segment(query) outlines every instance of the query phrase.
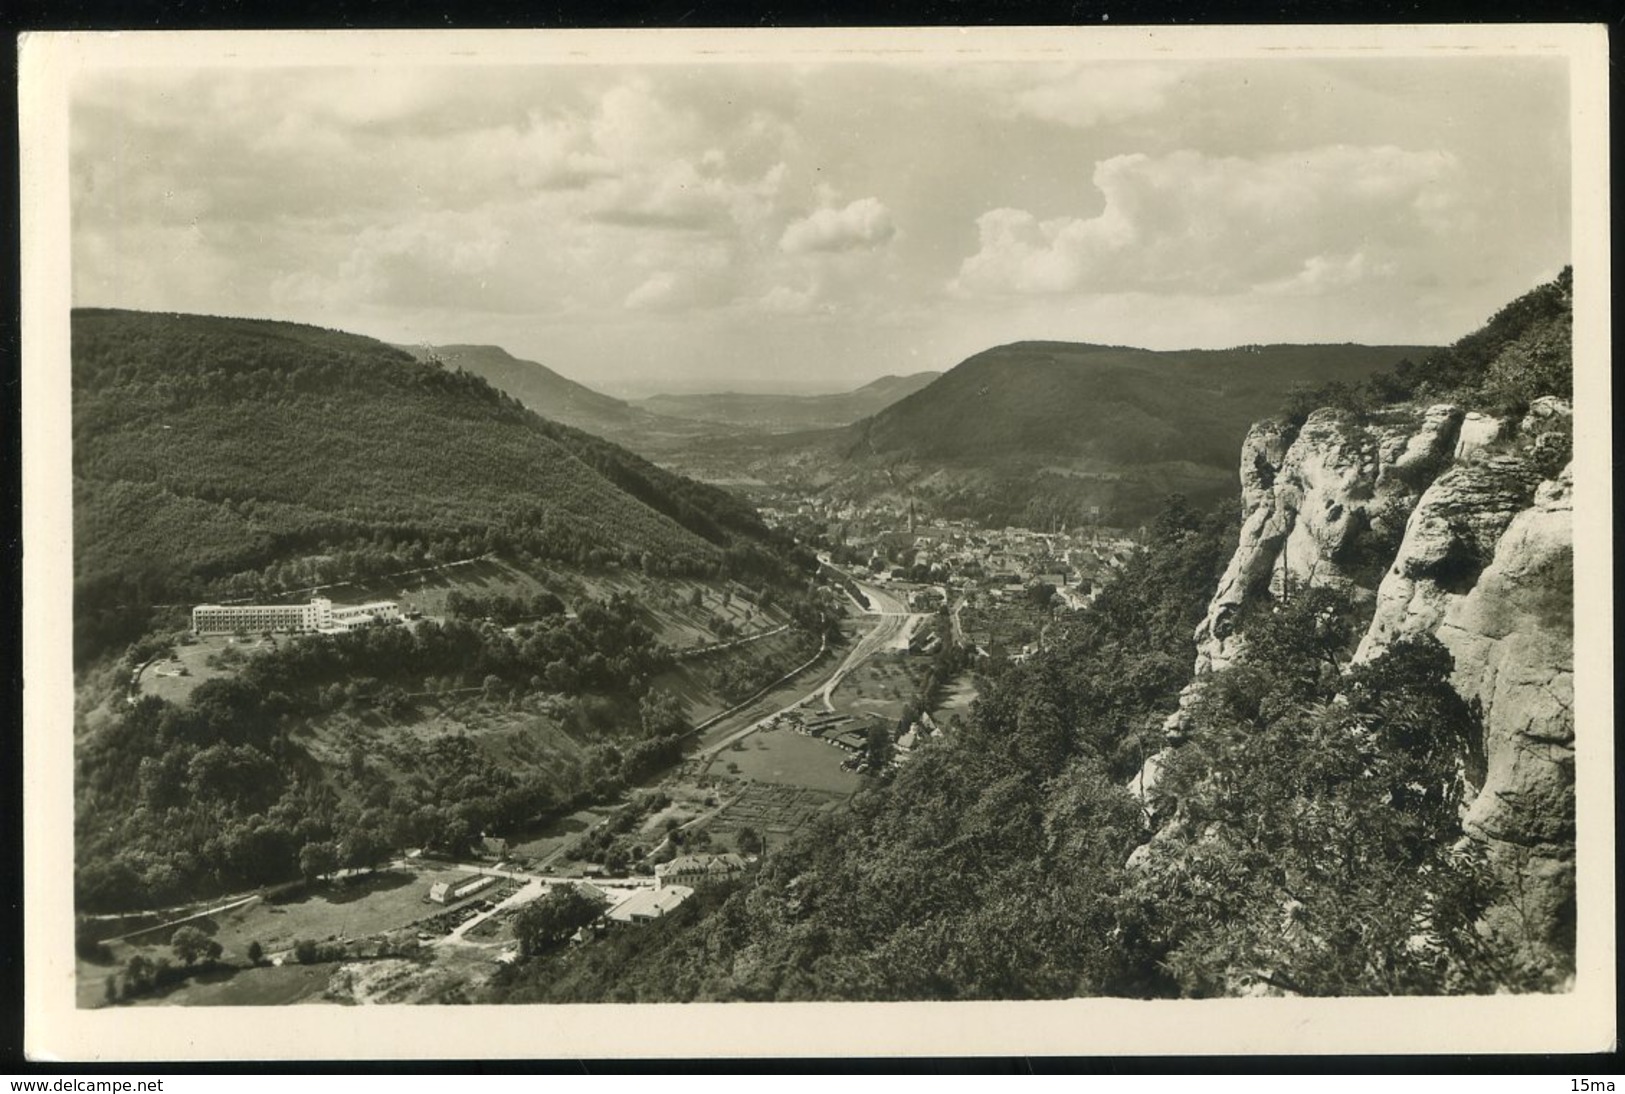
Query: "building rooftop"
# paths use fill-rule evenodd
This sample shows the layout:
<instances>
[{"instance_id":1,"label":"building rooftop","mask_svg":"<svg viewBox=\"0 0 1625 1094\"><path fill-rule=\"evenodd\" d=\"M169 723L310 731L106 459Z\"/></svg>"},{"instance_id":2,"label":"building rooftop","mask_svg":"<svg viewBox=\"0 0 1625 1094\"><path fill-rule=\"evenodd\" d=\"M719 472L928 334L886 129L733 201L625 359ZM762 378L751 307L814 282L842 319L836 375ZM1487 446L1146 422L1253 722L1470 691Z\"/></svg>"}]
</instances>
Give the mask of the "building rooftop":
<instances>
[{"instance_id":1,"label":"building rooftop","mask_svg":"<svg viewBox=\"0 0 1625 1094\"><path fill-rule=\"evenodd\" d=\"M640 919L657 918L676 908L694 892L686 886L675 885L657 889L640 889L610 910L606 915L613 921L628 923Z\"/></svg>"}]
</instances>

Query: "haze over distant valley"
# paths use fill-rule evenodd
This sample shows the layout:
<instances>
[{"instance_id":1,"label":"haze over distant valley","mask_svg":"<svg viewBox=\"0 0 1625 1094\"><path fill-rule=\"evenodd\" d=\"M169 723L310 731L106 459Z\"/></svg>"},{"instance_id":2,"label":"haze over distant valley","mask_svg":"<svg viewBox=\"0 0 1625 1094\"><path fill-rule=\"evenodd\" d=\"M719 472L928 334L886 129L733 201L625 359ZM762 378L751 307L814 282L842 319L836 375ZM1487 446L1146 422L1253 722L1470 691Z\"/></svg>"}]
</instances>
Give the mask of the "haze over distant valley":
<instances>
[{"instance_id":1,"label":"haze over distant valley","mask_svg":"<svg viewBox=\"0 0 1625 1094\"><path fill-rule=\"evenodd\" d=\"M473 372L545 417L613 439L653 458L696 440L740 431L778 433L843 426L879 411L930 383L940 374L930 372L904 377L885 376L855 391L826 394L749 394L733 392L656 396L629 403L570 380L539 362L520 360L498 346L441 345L400 346L419 360L435 360Z\"/></svg>"}]
</instances>

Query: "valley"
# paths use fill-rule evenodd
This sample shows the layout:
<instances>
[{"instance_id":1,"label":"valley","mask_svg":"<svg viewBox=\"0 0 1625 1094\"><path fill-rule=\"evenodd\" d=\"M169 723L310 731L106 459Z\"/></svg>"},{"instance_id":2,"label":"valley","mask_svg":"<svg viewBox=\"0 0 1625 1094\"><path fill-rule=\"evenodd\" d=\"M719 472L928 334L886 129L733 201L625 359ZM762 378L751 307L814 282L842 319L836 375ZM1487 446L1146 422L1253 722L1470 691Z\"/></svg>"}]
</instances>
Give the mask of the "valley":
<instances>
[{"instance_id":1,"label":"valley","mask_svg":"<svg viewBox=\"0 0 1625 1094\"><path fill-rule=\"evenodd\" d=\"M407 353L356 335L263 322L87 311L75 357L77 530L76 879L80 1005L861 999L1561 990L1569 971L1563 764L1509 759L1526 737L1484 690L1503 664L1560 664L1565 601L1502 563L1506 539L1560 575L1571 390L1562 385L1569 288L1561 279L1518 302L1452 348L1278 346L1184 355L1047 342L996 348L914 388L860 421L779 434L734 400L680 428L480 346ZM1311 909L1319 932L1375 931L1388 940L1430 916L1424 943L1339 948L1279 927L1282 891ZM553 420L463 361L533 395L643 437L644 455ZM1536 819L1489 801L1498 783L1540 787L1555 811ZM1326 858L1349 817L1375 836L1367 869ZM1490 594L1510 597L1534 648L1497 645ZM1471 505L1473 519L1425 526L1407 515ZM704 466L750 486L732 491L681 473ZM1243 879L1216 895L1188 887L1208 872Z\"/></svg>"}]
</instances>

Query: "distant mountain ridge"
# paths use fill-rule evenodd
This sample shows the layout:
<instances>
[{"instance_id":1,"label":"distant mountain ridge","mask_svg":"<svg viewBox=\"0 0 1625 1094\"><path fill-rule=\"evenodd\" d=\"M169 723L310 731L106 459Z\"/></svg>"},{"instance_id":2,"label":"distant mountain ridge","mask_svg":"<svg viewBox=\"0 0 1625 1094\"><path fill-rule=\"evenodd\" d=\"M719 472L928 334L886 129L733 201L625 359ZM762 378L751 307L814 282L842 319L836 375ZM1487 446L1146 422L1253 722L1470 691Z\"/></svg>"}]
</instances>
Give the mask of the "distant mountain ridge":
<instances>
[{"instance_id":1,"label":"distant mountain ridge","mask_svg":"<svg viewBox=\"0 0 1625 1094\"><path fill-rule=\"evenodd\" d=\"M911 469L920 477L941 470L968 470L992 477L963 499L944 499L984 508L994 520L1036 500L1054 509L1051 518L1071 523L1093 509L1129 521L1155 510L1163 494L1179 491L1205 503L1235 489L1234 452L1253 421L1276 410L1293 386L1356 382L1405 358L1431 352L1423 346L1261 345L1222 350L1165 351L1034 340L995 347L966 359L927 387L846 429L841 437L849 465L888 468L893 479ZM991 506L974 497L992 492Z\"/></svg>"},{"instance_id":2,"label":"distant mountain ridge","mask_svg":"<svg viewBox=\"0 0 1625 1094\"><path fill-rule=\"evenodd\" d=\"M1166 494L1181 493L1197 504L1208 504L1238 489L1234 452L1254 420L1277 412L1293 388L1358 383L1377 371L1433 351L1425 346L1264 345L1218 350L1163 351L1052 341L1021 341L974 354L920 389L850 426L798 434L695 443L674 463L699 478L742 473L797 489L816 489L852 501L911 500L938 514L986 523L1046 528L1092 521L1131 527L1155 514Z\"/></svg>"},{"instance_id":3,"label":"distant mountain ridge","mask_svg":"<svg viewBox=\"0 0 1625 1094\"><path fill-rule=\"evenodd\" d=\"M448 345L401 345L397 347L420 361L438 360L451 367L462 368L478 376L497 389L511 395L533 411L549 419L621 442L688 437L704 431L690 422L663 417L572 380L541 363L517 357L497 345L452 344Z\"/></svg>"},{"instance_id":4,"label":"distant mountain ridge","mask_svg":"<svg viewBox=\"0 0 1625 1094\"><path fill-rule=\"evenodd\" d=\"M725 392L710 394L658 395L635 401L635 405L662 415L778 432L791 432L845 426L876 413L936 381L942 373L929 371L910 374L883 376L853 391L818 395Z\"/></svg>"},{"instance_id":5,"label":"distant mountain ridge","mask_svg":"<svg viewBox=\"0 0 1625 1094\"><path fill-rule=\"evenodd\" d=\"M1294 383L1355 382L1407 355L1427 352L1417 346L1251 346L1228 350L1163 351L1052 342L1019 342L990 349L965 360L927 388L852 426L850 433L856 451L966 462L1025 454L1091 457L1119 464L1170 461L1232 463L1234 448L1261 406L1272 410Z\"/></svg>"},{"instance_id":6,"label":"distant mountain ridge","mask_svg":"<svg viewBox=\"0 0 1625 1094\"><path fill-rule=\"evenodd\" d=\"M844 426L875 413L932 382L939 372L883 377L854 391L823 395L736 393L659 395L637 400L618 399L568 378L539 362L517 357L500 346L471 344L403 345L397 347L420 361L435 360L473 373L546 418L605 437L651 457L694 440L729 430L783 433Z\"/></svg>"}]
</instances>

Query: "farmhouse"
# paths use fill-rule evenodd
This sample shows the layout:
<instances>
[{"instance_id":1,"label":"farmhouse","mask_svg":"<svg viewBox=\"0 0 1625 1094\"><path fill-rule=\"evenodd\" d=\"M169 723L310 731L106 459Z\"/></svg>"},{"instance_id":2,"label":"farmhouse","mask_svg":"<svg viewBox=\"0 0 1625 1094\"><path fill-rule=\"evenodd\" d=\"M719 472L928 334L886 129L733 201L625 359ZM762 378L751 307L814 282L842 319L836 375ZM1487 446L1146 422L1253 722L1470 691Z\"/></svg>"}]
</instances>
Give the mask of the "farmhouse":
<instances>
[{"instance_id":1,"label":"farmhouse","mask_svg":"<svg viewBox=\"0 0 1625 1094\"><path fill-rule=\"evenodd\" d=\"M253 633L269 631L339 633L376 623L400 621L401 615L397 602L385 601L337 607L327 598L313 598L308 605L222 605L204 604L195 606L192 613L194 634L224 634L240 630Z\"/></svg>"}]
</instances>

